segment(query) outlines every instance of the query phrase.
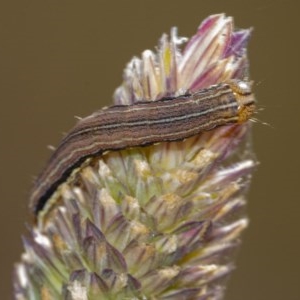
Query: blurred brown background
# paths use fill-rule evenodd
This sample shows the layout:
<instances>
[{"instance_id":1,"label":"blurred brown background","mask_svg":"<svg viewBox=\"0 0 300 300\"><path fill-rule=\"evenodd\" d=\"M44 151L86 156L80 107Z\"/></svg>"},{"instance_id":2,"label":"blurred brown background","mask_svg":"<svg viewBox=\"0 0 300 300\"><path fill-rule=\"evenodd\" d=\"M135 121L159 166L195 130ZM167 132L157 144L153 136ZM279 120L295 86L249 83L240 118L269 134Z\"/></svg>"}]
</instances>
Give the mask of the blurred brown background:
<instances>
[{"instance_id":1,"label":"blurred brown background","mask_svg":"<svg viewBox=\"0 0 300 300\"><path fill-rule=\"evenodd\" d=\"M241 28L255 27L250 45L251 74L256 83L255 90L260 106L265 108L258 118L272 126L256 123L254 133L254 146L261 165L256 172L249 197L248 212L251 222L237 260L238 267L231 279L226 299L235 300L286 299L293 300L300 299L300 220L299 144L300 114L299 78L300 68L299 59L300 51L299 38L300 22L299 7L296 0L228 0L210 1L198 0L170 1L143 1L139 0L115 1L27 1L1 1L0 8L0 192L0 231L0 299L12 299L11 276L13 263L18 260L22 251L21 234L25 233L25 222L27 215L28 194L33 176L39 172L51 152L45 148L48 144L56 145L61 138L61 133L68 130L75 122L73 115L86 116L102 106L110 103L113 90L120 84L123 68L133 55L138 55L146 48L153 49L162 33L168 32L173 25L179 26L179 35L191 36L201 21L210 14L224 12L235 17L235 25Z\"/></svg>"}]
</instances>

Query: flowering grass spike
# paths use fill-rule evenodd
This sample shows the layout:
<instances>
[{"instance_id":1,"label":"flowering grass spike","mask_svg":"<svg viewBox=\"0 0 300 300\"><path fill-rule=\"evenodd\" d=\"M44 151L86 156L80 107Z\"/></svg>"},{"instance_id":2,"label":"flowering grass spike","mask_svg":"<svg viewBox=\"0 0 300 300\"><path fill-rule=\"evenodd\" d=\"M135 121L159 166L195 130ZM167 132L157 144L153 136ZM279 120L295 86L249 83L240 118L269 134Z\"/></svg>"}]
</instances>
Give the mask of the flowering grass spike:
<instances>
[{"instance_id":1,"label":"flowering grass spike","mask_svg":"<svg viewBox=\"0 0 300 300\"><path fill-rule=\"evenodd\" d=\"M15 299L175 299L222 299L224 295L225 281L234 267L233 255L240 242L240 235L248 223L244 213L246 201L245 197L256 162L250 146L249 137L252 125L248 121L219 127L181 141L167 142L105 153L89 160L79 171L60 186L55 193L56 201L43 209L38 223L31 227L29 236L24 238L25 249L20 262L15 267L14 285ZM165 97L173 97L205 88L215 84L236 79L243 80L248 77L247 41L251 30L234 30L232 18L222 14L211 16L204 20L193 37L189 40L177 36L177 32L174 27L169 38L165 33L161 38L156 52L145 50L140 58L134 57L125 68L123 84L114 92L114 103L128 105L144 100L151 101Z\"/></svg>"}]
</instances>

